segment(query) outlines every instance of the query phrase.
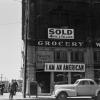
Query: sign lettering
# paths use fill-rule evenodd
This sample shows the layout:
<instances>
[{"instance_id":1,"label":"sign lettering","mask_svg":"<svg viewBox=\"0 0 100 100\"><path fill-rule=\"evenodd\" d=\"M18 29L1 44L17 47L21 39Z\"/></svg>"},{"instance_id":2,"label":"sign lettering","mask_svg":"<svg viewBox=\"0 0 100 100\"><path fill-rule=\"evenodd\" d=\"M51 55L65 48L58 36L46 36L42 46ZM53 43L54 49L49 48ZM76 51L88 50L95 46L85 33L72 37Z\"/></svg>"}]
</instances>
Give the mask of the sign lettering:
<instances>
[{"instance_id":1,"label":"sign lettering","mask_svg":"<svg viewBox=\"0 0 100 100\"><path fill-rule=\"evenodd\" d=\"M48 38L53 39L74 39L74 29L67 29L53 28L48 28Z\"/></svg>"},{"instance_id":2,"label":"sign lettering","mask_svg":"<svg viewBox=\"0 0 100 100\"><path fill-rule=\"evenodd\" d=\"M47 40L49 41L38 41L38 46L53 46L66 47L81 47L85 44L82 42L74 42L60 41L51 41Z\"/></svg>"},{"instance_id":3,"label":"sign lettering","mask_svg":"<svg viewBox=\"0 0 100 100\"><path fill-rule=\"evenodd\" d=\"M85 64L81 64L71 63L45 63L45 71L47 71L52 72L50 71L57 72L85 72Z\"/></svg>"}]
</instances>

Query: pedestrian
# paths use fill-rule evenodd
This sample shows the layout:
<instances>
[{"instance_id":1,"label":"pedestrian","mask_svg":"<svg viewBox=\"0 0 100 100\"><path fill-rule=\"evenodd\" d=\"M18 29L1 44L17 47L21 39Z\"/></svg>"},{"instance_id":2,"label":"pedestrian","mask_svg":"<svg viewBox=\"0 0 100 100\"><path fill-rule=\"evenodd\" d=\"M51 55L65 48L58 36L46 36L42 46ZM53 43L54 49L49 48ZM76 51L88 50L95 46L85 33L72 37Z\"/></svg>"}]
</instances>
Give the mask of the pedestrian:
<instances>
[{"instance_id":1,"label":"pedestrian","mask_svg":"<svg viewBox=\"0 0 100 100\"><path fill-rule=\"evenodd\" d=\"M15 89L14 81L13 79L9 85L9 91L10 95L9 93L9 99L11 99L12 100L14 95Z\"/></svg>"},{"instance_id":2,"label":"pedestrian","mask_svg":"<svg viewBox=\"0 0 100 100\"><path fill-rule=\"evenodd\" d=\"M0 94L1 96L2 85L0 83Z\"/></svg>"},{"instance_id":3,"label":"pedestrian","mask_svg":"<svg viewBox=\"0 0 100 100\"><path fill-rule=\"evenodd\" d=\"M1 85L1 95L3 95L4 91L5 85L3 82Z\"/></svg>"},{"instance_id":4,"label":"pedestrian","mask_svg":"<svg viewBox=\"0 0 100 100\"><path fill-rule=\"evenodd\" d=\"M17 91L18 85L18 84L16 80L14 82L14 94L15 96Z\"/></svg>"}]
</instances>

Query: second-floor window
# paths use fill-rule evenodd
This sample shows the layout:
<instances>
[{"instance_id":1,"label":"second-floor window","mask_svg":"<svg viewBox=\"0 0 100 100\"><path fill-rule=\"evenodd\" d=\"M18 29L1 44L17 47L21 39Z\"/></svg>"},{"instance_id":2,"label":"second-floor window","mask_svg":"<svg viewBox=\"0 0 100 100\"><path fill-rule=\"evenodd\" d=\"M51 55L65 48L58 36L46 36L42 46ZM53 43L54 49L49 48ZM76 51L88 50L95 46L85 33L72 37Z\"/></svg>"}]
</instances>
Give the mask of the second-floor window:
<instances>
[{"instance_id":1,"label":"second-floor window","mask_svg":"<svg viewBox=\"0 0 100 100\"><path fill-rule=\"evenodd\" d=\"M65 51L55 51L54 58L55 62L64 63L62 62L67 62L67 52Z\"/></svg>"},{"instance_id":2,"label":"second-floor window","mask_svg":"<svg viewBox=\"0 0 100 100\"><path fill-rule=\"evenodd\" d=\"M94 54L94 62L96 63L100 63L100 51L95 51Z\"/></svg>"},{"instance_id":3,"label":"second-floor window","mask_svg":"<svg viewBox=\"0 0 100 100\"><path fill-rule=\"evenodd\" d=\"M72 51L71 54L71 62L84 62L84 52L80 51Z\"/></svg>"}]
</instances>

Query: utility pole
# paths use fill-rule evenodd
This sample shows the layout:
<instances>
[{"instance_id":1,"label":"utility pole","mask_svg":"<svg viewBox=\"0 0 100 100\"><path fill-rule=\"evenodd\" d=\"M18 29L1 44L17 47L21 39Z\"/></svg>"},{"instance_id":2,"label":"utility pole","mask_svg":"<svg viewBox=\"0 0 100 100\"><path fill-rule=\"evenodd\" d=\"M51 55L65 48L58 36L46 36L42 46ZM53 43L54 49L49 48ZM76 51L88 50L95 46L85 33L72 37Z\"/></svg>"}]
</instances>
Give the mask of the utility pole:
<instances>
[{"instance_id":1,"label":"utility pole","mask_svg":"<svg viewBox=\"0 0 100 100\"><path fill-rule=\"evenodd\" d=\"M23 90L24 94L23 92L23 97L26 98L26 82L27 78L26 80L27 76L26 78L27 70L27 33L25 33L25 55L24 68L24 84L23 88L24 86L24 92Z\"/></svg>"},{"instance_id":2,"label":"utility pole","mask_svg":"<svg viewBox=\"0 0 100 100\"><path fill-rule=\"evenodd\" d=\"M26 85L27 81L26 83L27 79L27 40L28 28L28 24L27 19L28 21L28 14L27 16L28 10L27 11L28 7L28 4L29 0L23 1L25 0L22 0L23 4L24 2L26 7L25 8L25 22L24 35L24 44L25 48L25 52L24 56L25 54L24 65L24 74L23 87L23 97L26 98Z\"/></svg>"}]
</instances>

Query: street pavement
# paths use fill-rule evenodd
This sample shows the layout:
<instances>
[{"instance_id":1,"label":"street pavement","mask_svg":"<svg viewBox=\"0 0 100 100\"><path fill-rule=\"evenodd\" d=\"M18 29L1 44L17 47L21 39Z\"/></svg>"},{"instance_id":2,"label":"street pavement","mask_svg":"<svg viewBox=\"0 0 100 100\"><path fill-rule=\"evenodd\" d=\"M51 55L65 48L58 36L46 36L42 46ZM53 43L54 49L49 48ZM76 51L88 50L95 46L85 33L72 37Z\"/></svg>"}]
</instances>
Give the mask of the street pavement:
<instances>
[{"instance_id":1,"label":"street pavement","mask_svg":"<svg viewBox=\"0 0 100 100\"><path fill-rule=\"evenodd\" d=\"M36 99L36 96L29 96L31 97L27 96L25 97L27 98L23 98L23 97L21 92L17 92L15 96L14 95L13 100L56 100L50 97L52 96L38 96ZM93 99L85 97L80 97L82 98L78 97L76 98L68 98L68 100L93 100ZM3 97L1 94L0 96L0 100L9 100L9 93L4 93Z\"/></svg>"}]
</instances>

